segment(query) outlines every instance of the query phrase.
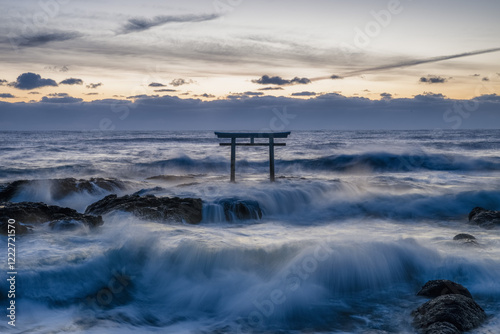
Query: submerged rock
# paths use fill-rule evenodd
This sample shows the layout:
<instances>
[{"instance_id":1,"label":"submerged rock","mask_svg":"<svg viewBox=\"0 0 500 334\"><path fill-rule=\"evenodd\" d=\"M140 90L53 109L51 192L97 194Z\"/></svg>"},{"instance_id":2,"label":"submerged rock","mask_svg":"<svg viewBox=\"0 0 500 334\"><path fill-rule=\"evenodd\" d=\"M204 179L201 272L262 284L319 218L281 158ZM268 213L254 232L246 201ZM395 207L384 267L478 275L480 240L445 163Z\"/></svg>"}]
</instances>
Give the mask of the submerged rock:
<instances>
[{"instance_id":1,"label":"submerged rock","mask_svg":"<svg viewBox=\"0 0 500 334\"><path fill-rule=\"evenodd\" d=\"M109 195L87 207L85 213L88 214L100 215L115 211L123 211L132 213L137 216L146 219L163 222L165 221L188 222L186 223L196 224L200 222L202 218L202 201L198 198L158 197L151 195L141 196L136 194L119 197L116 195Z\"/></svg>"},{"instance_id":2,"label":"submerged rock","mask_svg":"<svg viewBox=\"0 0 500 334\"><path fill-rule=\"evenodd\" d=\"M453 240L476 240L476 238L472 235L464 233L461 233L454 236Z\"/></svg>"},{"instance_id":3,"label":"submerged rock","mask_svg":"<svg viewBox=\"0 0 500 334\"><path fill-rule=\"evenodd\" d=\"M428 334L456 334L476 328L486 319L486 315L483 309L473 300L472 296L468 290L460 284L447 280L433 280L426 283L416 295L431 297L433 299L423 304L412 312L413 319L413 325L423 333Z\"/></svg>"},{"instance_id":4,"label":"submerged rock","mask_svg":"<svg viewBox=\"0 0 500 334\"><path fill-rule=\"evenodd\" d=\"M492 228L495 226L500 226L500 211L494 211L485 209L481 207L475 207L469 214L469 222L470 222L485 228Z\"/></svg>"},{"instance_id":5,"label":"submerged rock","mask_svg":"<svg viewBox=\"0 0 500 334\"><path fill-rule=\"evenodd\" d=\"M91 194L95 194L99 192L99 190L111 191L122 190L126 188L124 183L116 179L98 178L92 178L88 180L69 178L65 178L63 179L26 180L18 180L10 183L0 188L0 202L10 201L13 198L20 192L25 189L41 187L48 188L52 197L56 200L61 199L71 194L81 192L86 192Z\"/></svg>"},{"instance_id":6,"label":"submerged rock","mask_svg":"<svg viewBox=\"0 0 500 334\"><path fill-rule=\"evenodd\" d=\"M453 240L456 241L458 241L464 244L472 245L476 245L478 244L475 237L472 235L464 233L461 233L454 236Z\"/></svg>"},{"instance_id":7,"label":"submerged rock","mask_svg":"<svg viewBox=\"0 0 500 334\"><path fill-rule=\"evenodd\" d=\"M254 219L262 219L262 211L258 202L251 200L242 200L231 198L227 199L223 199L217 202L223 207L225 217L227 221L241 220Z\"/></svg>"},{"instance_id":8,"label":"submerged rock","mask_svg":"<svg viewBox=\"0 0 500 334\"><path fill-rule=\"evenodd\" d=\"M433 325L435 329L437 323L449 323L455 327L460 331L467 331L477 327L486 319L486 315L484 311L473 299L460 294L450 294L439 296L423 304L412 313L414 317L414 326L425 331L428 334ZM450 330L453 328L449 326ZM440 333L435 331L433 333Z\"/></svg>"},{"instance_id":9,"label":"submerged rock","mask_svg":"<svg viewBox=\"0 0 500 334\"><path fill-rule=\"evenodd\" d=\"M24 202L17 203L5 202L0 205L0 233L7 234L8 220L13 218L16 222L16 234L22 234L28 232L34 225L51 222L51 227L58 226L59 229L63 229L65 224L57 224L56 221L69 221L78 222L86 226L93 227L99 226L103 224L102 217L92 215L82 214L73 209L56 206L49 206L44 203Z\"/></svg>"},{"instance_id":10,"label":"submerged rock","mask_svg":"<svg viewBox=\"0 0 500 334\"><path fill-rule=\"evenodd\" d=\"M451 294L458 294L463 295L467 297L472 298L472 296L467 288L466 288L460 284L453 282L449 280L432 280L427 282L416 295L429 297L433 298L444 295Z\"/></svg>"}]
</instances>

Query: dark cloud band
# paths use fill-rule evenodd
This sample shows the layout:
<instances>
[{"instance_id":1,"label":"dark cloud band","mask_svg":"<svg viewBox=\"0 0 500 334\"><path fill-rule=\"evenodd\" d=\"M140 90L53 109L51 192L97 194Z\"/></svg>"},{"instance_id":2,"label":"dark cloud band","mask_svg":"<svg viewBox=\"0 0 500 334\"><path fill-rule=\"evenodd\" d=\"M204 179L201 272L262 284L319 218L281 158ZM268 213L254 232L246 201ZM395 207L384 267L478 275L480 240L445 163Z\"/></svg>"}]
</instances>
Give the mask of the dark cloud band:
<instances>
[{"instance_id":1,"label":"dark cloud band","mask_svg":"<svg viewBox=\"0 0 500 334\"><path fill-rule=\"evenodd\" d=\"M405 61L397 63L374 67L353 71L345 73L341 77L350 77L359 75L370 72L375 72L383 70L387 70L412 66L429 63L431 63L453 59L483 54L496 52L500 51L500 48L492 48L488 49L475 51L457 54L444 56L435 57L424 59L417 59ZM310 80L313 81L329 79L334 79L341 78L337 74L332 76L317 77Z\"/></svg>"},{"instance_id":2,"label":"dark cloud band","mask_svg":"<svg viewBox=\"0 0 500 334\"><path fill-rule=\"evenodd\" d=\"M262 77L258 79L252 80L253 83L255 83L263 85L276 85L280 86L284 85L303 84L308 84L312 81L311 80L307 78L303 78L295 77L291 80L285 79L279 76L275 76L271 77L267 75L263 75Z\"/></svg>"},{"instance_id":3,"label":"dark cloud band","mask_svg":"<svg viewBox=\"0 0 500 334\"><path fill-rule=\"evenodd\" d=\"M50 33L41 33L33 35L27 36L20 36L12 39L18 46L25 47L35 47L43 45L48 43L55 42L67 41L72 40L78 38L82 36L79 32L52 32Z\"/></svg>"},{"instance_id":4,"label":"dark cloud band","mask_svg":"<svg viewBox=\"0 0 500 334\"><path fill-rule=\"evenodd\" d=\"M207 14L197 15L191 14L189 15L179 15L175 16L171 15L167 16L157 16L150 19L144 18L132 18L127 21L127 23L122 26L118 33L119 34L125 34L147 30L152 28L158 26L170 23L202 22L216 19L221 16L218 14Z\"/></svg>"}]
</instances>

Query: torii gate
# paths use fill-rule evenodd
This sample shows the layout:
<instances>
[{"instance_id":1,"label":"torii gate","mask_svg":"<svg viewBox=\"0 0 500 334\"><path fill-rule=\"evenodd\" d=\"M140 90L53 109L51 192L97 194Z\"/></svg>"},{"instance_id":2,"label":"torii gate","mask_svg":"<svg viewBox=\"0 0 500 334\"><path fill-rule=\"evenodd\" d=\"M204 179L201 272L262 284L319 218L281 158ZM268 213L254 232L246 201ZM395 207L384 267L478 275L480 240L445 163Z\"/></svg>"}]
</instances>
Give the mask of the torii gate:
<instances>
[{"instance_id":1,"label":"torii gate","mask_svg":"<svg viewBox=\"0 0 500 334\"><path fill-rule=\"evenodd\" d=\"M215 135L219 138L230 138L232 142L228 143L220 143L220 146L231 146L231 172L230 181L235 183L235 164L236 146L269 146L270 179L271 183L275 181L274 152L274 146L286 146L286 143L275 143L274 140L276 138L287 138L290 132L281 132L259 133L235 133L215 132ZM255 143L254 138L268 138L270 142L266 143ZM236 140L238 138L250 138L250 143L237 143Z\"/></svg>"}]
</instances>

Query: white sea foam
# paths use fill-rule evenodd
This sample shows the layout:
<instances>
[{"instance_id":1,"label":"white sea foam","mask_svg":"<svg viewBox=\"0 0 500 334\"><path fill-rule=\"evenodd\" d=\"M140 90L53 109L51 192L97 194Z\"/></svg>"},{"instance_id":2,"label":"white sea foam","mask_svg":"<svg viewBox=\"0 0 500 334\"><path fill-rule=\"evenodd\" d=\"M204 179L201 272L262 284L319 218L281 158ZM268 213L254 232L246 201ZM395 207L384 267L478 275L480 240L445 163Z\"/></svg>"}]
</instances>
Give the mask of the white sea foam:
<instances>
[{"instance_id":1,"label":"white sea foam","mask_svg":"<svg viewBox=\"0 0 500 334\"><path fill-rule=\"evenodd\" d=\"M414 295L427 280L445 278L465 285L490 317L488 321L477 333L497 330L500 319L500 229L485 230L467 223L467 214L475 205L500 210L499 159L494 136L489 133L448 132L447 136L418 131L414 132L322 132L319 138L308 132L292 133L287 147L277 149L277 183L269 184L264 150L238 150L237 184L228 183L228 152L218 146L211 133L90 133L0 134L5 138L3 150L10 162L1 161L0 176L5 183L23 179L46 180L32 183L13 194L12 201L38 201L84 210L87 205L111 193L130 194L139 191L160 196L200 197L204 202L202 222L198 225L177 224L169 225L144 220L127 213L115 212L104 216L104 225L97 229L51 230L47 225L16 239L18 280L18 326L13 330L4 322L0 322L0 331L48 333L54 332L117 333L142 332L194 333L241 333L264 332L297 333L364 333L377 330L382 332L413 333L410 312L427 299ZM125 189L76 191L60 197L51 186L56 178L88 179L92 177L110 177L126 183ZM262 211L262 218L227 221L221 201L256 201ZM465 245L452 240L457 233L471 233L477 238L477 245ZM23 146L15 139L16 135L25 139ZM8 284L3 279L0 288L4 292ZM0 246L6 248L6 239L1 239ZM448 137L453 141L451 146L445 145Z\"/></svg>"}]
</instances>

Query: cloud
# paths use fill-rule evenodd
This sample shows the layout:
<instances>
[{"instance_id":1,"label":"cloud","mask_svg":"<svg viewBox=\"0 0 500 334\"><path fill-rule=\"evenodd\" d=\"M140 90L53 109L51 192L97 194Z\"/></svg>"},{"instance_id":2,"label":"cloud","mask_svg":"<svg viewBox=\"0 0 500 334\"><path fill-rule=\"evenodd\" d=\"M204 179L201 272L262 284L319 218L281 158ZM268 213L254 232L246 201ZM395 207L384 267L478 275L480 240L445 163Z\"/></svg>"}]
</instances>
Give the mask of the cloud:
<instances>
[{"instance_id":1,"label":"cloud","mask_svg":"<svg viewBox=\"0 0 500 334\"><path fill-rule=\"evenodd\" d=\"M414 100L419 101L430 101L443 100L447 97L446 96L440 93L425 92L422 94L416 95L414 98Z\"/></svg>"},{"instance_id":2,"label":"cloud","mask_svg":"<svg viewBox=\"0 0 500 334\"><path fill-rule=\"evenodd\" d=\"M329 77L332 79L343 79L343 77L338 75L334 75L336 74L332 75Z\"/></svg>"},{"instance_id":3,"label":"cloud","mask_svg":"<svg viewBox=\"0 0 500 334\"><path fill-rule=\"evenodd\" d=\"M16 87L14 88L25 90L29 90L47 86L59 86L54 80L50 79L41 78L40 74L31 73L33 72L28 72L22 74L17 77L16 81L9 84L9 86Z\"/></svg>"},{"instance_id":4,"label":"cloud","mask_svg":"<svg viewBox=\"0 0 500 334\"><path fill-rule=\"evenodd\" d=\"M44 69L53 70L51 71L58 72L67 72L69 71L69 67L66 65L63 66L59 68L58 66L45 66Z\"/></svg>"},{"instance_id":5,"label":"cloud","mask_svg":"<svg viewBox=\"0 0 500 334\"><path fill-rule=\"evenodd\" d=\"M486 94L488 95L484 95L477 97L476 97L472 100L476 100L480 102L488 102L493 103L500 104L500 96L496 94Z\"/></svg>"},{"instance_id":6,"label":"cloud","mask_svg":"<svg viewBox=\"0 0 500 334\"><path fill-rule=\"evenodd\" d=\"M263 91L272 90L283 90L283 88L281 87L266 87L262 88L257 89Z\"/></svg>"},{"instance_id":7,"label":"cloud","mask_svg":"<svg viewBox=\"0 0 500 334\"><path fill-rule=\"evenodd\" d=\"M82 36L79 32L63 32L59 31L57 32L45 33L41 33L28 36L23 36L15 37L11 40L18 46L27 47L35 47L43 45L48 43L72 40L78 38Z\"/></svg>"},{"instance_id":8,"label":"cloud","mask_svg":"<svg viewBox=\"0 0 500 334\"><path fill-rule=\"evenodd\" d=\"M380 94L380 95L383 101L384 100L388 100L392 99L392 94L388 93L384 93L386 92Z\"/></svg>"},{"instance_id":9,"label":"cloud","mask_svg":"<svg viewBox=\"0 0 500 334\"><path fill-rule=\"evenodd\" d=\"M479 74L474 74L471 76L478 77L481 75Z\"/></svg>"},{"instance_id":10,"label":"cloud","mask_svg":"<svg viewBox=\"0 0 500 334\"><path fill-rule=\"evenodd\" d=\"M84 95L90 96L94 95L98 95L100 94L96 92L93 92L89 93L85 93Z\"/></svg>"},{"instance_id":11,"label":"cloud","mask_svg":"<svg viewBox=\"0 0 500 334\"><path fill-rule=\"evenodd\" d=\"M128 96L127 99L138 99L151 98L155 98L160 96L158 95L152 95L142 94L140 95Z\"/></svg>"},{"instance_id":12,"label":"cloud","mask_svg":"<svg viewBox=\"0 0 500 334\"><path fill-rule=\"evenodd\" d=\"M74 103L81 102L84 100L80 98L75 98L70 96L66 93L53 93L55 94L50 94L47 96L42 97L41 101L39 102L46 103Z\"/></svg>"},{"instance_id":13,"label":"cloud","mask_svg":"<svg viewBox=\"0 0 500 334\"><path fill-rule=\"evenodd\" d=\"M0 86L3 85L5 85L3 84L9 82L6 80L0 79Z\"/></svg>"},{"instance_id":14,"label":"cloud","mask_svg":"<svg viewBox=\"0 0 500 334\"><path fill-rule=\"evenodd\" d=\"M342 75L342 77L347 77L360 75L369 72L375 72L385 70L408 67L422 64L431 63L453 59L465 57L496 52L500 51L500 48L493 48L487 49L474 51L451 55L441 56L423 59L412 59L405 61L395 63L391 64L373 67L348 72ZM313 81L329 79L332 79L332 76L324 76L310 79Z\"/></svg>"},{"instance_id":15,"label":"cloud","mask_svg":"<svg viewBox=\"0 0 500 334\"><path fill-rule=\"evenodd\" d=\"M285 130L331 129L342 130L389 129L455 129L459 127L465 129L493 129L499 126L491 120L497 119L500 102L500 96L496 95L483 96L468 100L450 99L440 94L426 93L410 98L394 98L390 100L370 99L362 97L350 97L335 93L328 93L305 99L301 98L265 96L231 99L180 98L175 96L145 97L133 100L105 99L79 103L60 103L56 109L54 104L37 102L31 103L11 102L1 101L2 119L0 130L99 130L101 121L105 115L111 119L117 130L244 130L269 128L271 120L276 117L275 126ZM443 117L457 105L472 105L479 103L479 107L465 123L461 117ZM129 111L130 116L122 120L117 106ZM279 119L275 109L278 109L283 119ZM115 107L116 113L109 113Z\"/></svg>"},{"instance_id":16,"label":"cloud","mask_svg":"<svg viewBox=\"0 0 500 334\"><path fill-rule=\"evenodd\" d=\"M154 90L154 92L175 92L178 90L172 89L157 89L159 90Z\"/></svg>"},{"instance_id":17,"label":"cloud","mask_svg":"<svg viewBox=\"0 0 500 334\"><path fill-rule=\"evenodd\" d=\"M312 81L311 80L307 78L303 78L295 77L294 78L290 80L284 79L283 78L279 76L275 76L271 77L267 75L263 75L261 78L252 80L253 84L254 83L265 85L269 85L269 84L282 86L280 85L302 84L308 84Z\"/></svg>"},{"instance_id":18,"label":"cloud","mask_svg":"<svg viewBox=\"0 0 500 334\"><path fill-rule=\"evenodd\" d=\"M430 75L426 77L422 77L418 80L421 81L419 82L432 84L437 83L444 83L448 80L447 79L439 76L430 76Z\"/></svg>"},{"instance_id":19,"label":"cloud","mask_svg":"<svg viewBox=\"0 0 500 334\"><path fill-rule=\"evenodd\" d=\"M159 26L170 23L200 22L213 20L219 18L221 14L202 14L198 15L192 14L182 15L173 16L175 15L163 16L156 16L150 19L146 18L132 18L127 21L119 30L118 34L126 34L136 32L144 31L150 29L154 27Z\"/></svg>"},{"instance_id":20,"label":"cloud","mask_svg":"<svg viewBox=\"0 0 500 334\"><path fill-rule=\"evenodd\" d=\"M15 98L15 96L9 93L0 93L0 98Z\"/></svg>"},{"instance_id":21,"label":"cloud","mask_svg":"<svg viewBox=\"0 0 500 334\"><path fill-rule=\"evenodd\" d=\"M152 83L151 83L147 86L152 87L163 87L167 86L161 83L154 82Z\"/></svg>"},{"instance_id":22,"label":"cloud","mask_svg":"<svg viewBox=\"0 0 500 334\"><path fill-rule=\"evenodd\" d=\"M241 93L237 93L231 94L226 97L229 99L238 99L247 98L256 97L264 95L264 93L262 92L256 92L246 91L248 92Z\"/></svg>"},{"instance_id":23,"label":"cloud","mask_svg":"<svg viewBox=\"0 0 500 334\"><path fill-rule=\"evenodd\" d=\"M82 79L74 78L69 78L60 82L59 84L70 85L81 85L83 84L83 80Z\"/></svg>"},{"instance_id":24,"label":"cloud","mask_svg":"<svg viewBox=\"0 0 500 334\"><path fill-rule=\"evenodd\" d=\"M99 83L91 83L88 85L85 86L90 89L95 89L103 85L100 81Z\"/></svg>"},{"instance_id":25,"label":"cloud","mask_svg":"<svg viewBox=\"0 0 500 334\"><path fill-rule=\"evenodd\" d=\"M489 81L491 80L487 77L483 77L482 80L483 81Z\"/></svg>"},{"instance_id":26,"label":"cloud","mask_svg":"<svg viewBox=\"0 0 500 334\"><path fill-rule=\"evenodd\" d=\"M254 92L248 91L244 93L243 94L243 95L252 96L261 96L265 94L261 92Z\"/></svg>"},{"instance_id":27,"label":"cloud","mask_svg":"<svg viewBox=\"0 0 500 334\"><path fill-rule=\"evenodd\" d=\"M211 94L205 93L203 94L199 95L193 95L196 97L213 98L217 97L216 96Z\"/></svg>"},{"instance_id":28,"label":"cloud","mask_svg":"<svg viewBox=\"0 0 500 334\"><path fill-rule=\"evenodd\" d=\"M37 94L41 94L38 92L34 91L32 92L28 92L28 94L35 94L33 95Z\"/></svg>"},{"instance_id":29,"label":"cloud","mask_svg":"<svg viewBox=\"0 0 500 334\"><path fill-rule=\"evenodd\" d=\"M302 92L298 92L290 94L293 96L313 96L318 95L314 92L304 91Z\"/></svg>"},{"instance_id":30,"label":"cloud","mask_svg":"<svg viewBox=\"0 0 500 334\"><path fill-rule=\"evenodd\" d=\"M176 87L183 85L194 83L194 81L190 79L189 80L181 79L183 78L179 78L171 81L170 84Z\"/></svg>"}]
</instances>

